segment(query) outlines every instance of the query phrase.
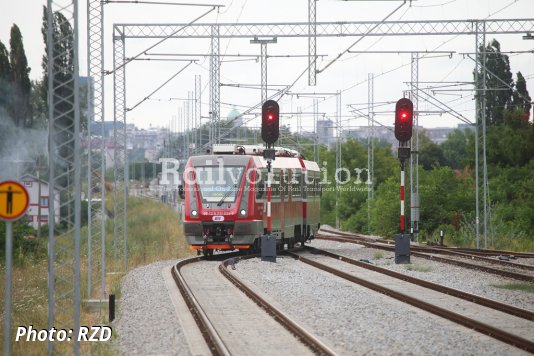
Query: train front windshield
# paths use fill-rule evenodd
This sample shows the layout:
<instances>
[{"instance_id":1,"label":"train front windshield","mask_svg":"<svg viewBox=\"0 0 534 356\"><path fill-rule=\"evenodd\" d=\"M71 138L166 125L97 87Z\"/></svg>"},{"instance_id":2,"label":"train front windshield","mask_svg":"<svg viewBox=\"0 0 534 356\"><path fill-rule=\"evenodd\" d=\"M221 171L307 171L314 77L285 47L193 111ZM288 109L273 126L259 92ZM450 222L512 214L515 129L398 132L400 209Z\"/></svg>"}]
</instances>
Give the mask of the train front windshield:
<instances>
[{"instance_id":1,"label":"train front windshield","mask_svg":"<svg viewBox=\"0 0 534 356\"><path fill-rule=\"evenodd\" d=\"M245 166L195 166L196 179L202 200L205 203L214 203L221 204L227 202L231 203L235 202L244 171Z\"/></svg>"}]
</instances>

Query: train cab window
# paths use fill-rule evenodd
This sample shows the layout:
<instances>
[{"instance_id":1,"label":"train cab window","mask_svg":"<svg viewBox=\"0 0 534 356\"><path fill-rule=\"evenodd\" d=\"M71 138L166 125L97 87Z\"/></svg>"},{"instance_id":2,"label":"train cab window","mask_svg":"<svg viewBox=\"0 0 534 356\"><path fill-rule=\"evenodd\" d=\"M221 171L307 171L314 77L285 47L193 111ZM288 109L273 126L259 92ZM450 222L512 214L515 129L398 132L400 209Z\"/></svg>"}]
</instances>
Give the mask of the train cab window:
<instances>
[{"instance_id":1,"label":"train cab window","mask_svg":"<svg viewBox=\"0 0 534 356\"><path fill-rule=\"evenodd\" d=\"M221 168L218 166L195 166L196 180L203 202L210 203L235 202L243 176L244 166L225 166Z\"/></svg>"}]
</instances>

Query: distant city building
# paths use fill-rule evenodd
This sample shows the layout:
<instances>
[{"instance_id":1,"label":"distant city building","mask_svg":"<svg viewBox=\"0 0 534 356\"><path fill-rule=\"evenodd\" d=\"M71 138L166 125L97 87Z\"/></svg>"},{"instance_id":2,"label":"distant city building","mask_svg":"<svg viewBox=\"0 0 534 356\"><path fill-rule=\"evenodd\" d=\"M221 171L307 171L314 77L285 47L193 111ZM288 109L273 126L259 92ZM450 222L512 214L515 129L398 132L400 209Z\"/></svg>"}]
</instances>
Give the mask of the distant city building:
<instances>
[{"instance_id":1,"label":"distant city building","mask_svg":"<svg viewBox=\"0 0 534 356\"><path fill-rule=\"evenodd\" d=\"M325 119L321 120L317 120L317 142L322 145L326 145L329 146L334 140L334 124L332 120L328 119Z\"/></svg>"},{"instance_id":2,"label":"distant city building","mask_svg":"<svg viewBox=\"0 0 534 356\"><path fill-rule=\"evenodd\" d=\"M366 142L369 135L372 135L376 139L381 141L385 141L395 146L398 142L394 135L394 130L393 126L373 126L375 127L367 126L362 126L357 129L343 130L342 135L343 139L350 138Z\"/></svg>"},{"instance_id":3,"label":"distant city building","mask_svg":"<svg viewBox=\"0 0 534 356\"><path fill-rule=\"evenodd\" d=\"M26 174L20 178L20 180L28 192L29 198L29 207L26 214L28 218L28 223L34 228L38 228L40 220L41 224L48 224L49 220L49 183L32 175ZM60 217L60 194L58 190L54 188L54 203L56 208L55 211L55 223L59 223Z\"/></svg>"}]
</instances>

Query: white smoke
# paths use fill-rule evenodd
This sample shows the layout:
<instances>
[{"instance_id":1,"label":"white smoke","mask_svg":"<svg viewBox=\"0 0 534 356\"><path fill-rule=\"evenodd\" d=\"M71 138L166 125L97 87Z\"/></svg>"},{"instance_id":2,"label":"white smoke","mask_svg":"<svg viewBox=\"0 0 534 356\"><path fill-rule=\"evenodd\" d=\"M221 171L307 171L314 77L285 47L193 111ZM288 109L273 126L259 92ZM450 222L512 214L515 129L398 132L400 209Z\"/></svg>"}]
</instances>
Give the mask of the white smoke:
<instances>
[{"instance_id":1,"label":"white smoke","mask_svg":"<svg viewBox=\"0 0 534 356\"><path fill-rule=\"evenodd\" d=\"M47 163L46 158L48 150L48 134L46 130L41 130L16 127L10 117L6 114L5 110L0 109L0 181L11 179L12 180L17 180L26 173L35 174L38 158L41 158L40 167L46 167ZM40 171L43 172L44 168Z\"/></svg>"}]
</instances>

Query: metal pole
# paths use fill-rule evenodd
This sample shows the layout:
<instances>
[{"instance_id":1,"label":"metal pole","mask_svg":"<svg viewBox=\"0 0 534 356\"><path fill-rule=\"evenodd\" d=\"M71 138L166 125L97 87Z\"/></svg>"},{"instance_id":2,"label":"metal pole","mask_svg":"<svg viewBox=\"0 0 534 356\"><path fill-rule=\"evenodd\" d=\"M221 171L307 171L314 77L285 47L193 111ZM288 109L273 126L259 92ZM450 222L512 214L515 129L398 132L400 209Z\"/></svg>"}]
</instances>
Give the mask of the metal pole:
<instances>
[{"instance_id":1,"label":"metal pole","mask_svg":"<svg viewBox=\"0 0 534 356\"><path fill-rule=\"evenodd\" d=\"M405 215L404 217L405 209L404 205L405 185L405 167L404 160L403 158L400 162L401 167L400 178L400 230L401 234L405 234Z\"/></svg>"},{"instance_id":2,"label":"metal pole","mask_svg":"<svg viewBox=\"0 0 534 356\"><path fill-rule=\"evenodd\" d=\"M38 183L37 181L38 187L38 202L37 200L38 208L38 212L37 219L38 223L37 236L38 240L40 238L41 230L41 189L40 170L40 157L38 160L37 175Z\"/></svg>"},{"instance_id":3,"label":"metal pole","mask_svg":"<svg viewBox=\"0 0 534 356\"><path fill-rule=\"evenodd\" d=\"M482 123L482 138L483 142L482 146L483 156L483 193L484 195L483 200L484 208L483 206L484 216L484 248L487 249L487 197L488 193L487 189L488 183L487 170L486 147L486 80L486 50L484 49L482 52L482 69L483 73L482 78L482 94L481 101L482 117L481 115ZM482 22L482 42L485 48L485 23L486 22Z\"/></svg>"},{"instance_id":4,"label":"metal pole","mask_svg":"<svg viewBox=\"0 0 534 356\"><path fill-rule=\"evenodd\" d=\"M55 226L55 164L49 161L49 216L48 220L49 225L48 238L48 329L54 328L55 315L55 311L54 307L55 303L55 269L54 265L55 259L55 236L54 232ZM47 48L47 56L48 90L47 97L49 105L48 108L48 134L49 138L48 143L49 157L56 153L56 141L53 133L55 132L54 123L54 102L53 98L54 90L54 65L53 61L54 55L53 21L54 19L52 5L52 0L47 0L47 43L50 44ZM48 341L48 353L50 356L53 352L53 343Z\"/></svg>"},{"instance_id":5,"label":"metal pole","mask_svg":"<svg viewBox=\"0 0 534 356\"><path fill-rule=\"evenodd\" d=\"M74 20L74 58L73 62L74 68L74 159L74 206L75 210L74 215L74 301L74 335L79 335L81 320L81 286L80 247L81 219L81 165L80 124L80 104L79 75L79 33L78 10L78 2L73 0ZM74 354L79 356L80 348L80 342L77 337L74 341Z\"/></svg>"},{"instance_id":6,"label":"metal pole","mask_svg":"<svg viewBox=\"0 0 534 356\"><path fill-rule=\"evenodd\" d=\"M410 209L411 215L410 213L411 226L413 230L414 238L418 242L418 234L420 215L420 206L418 178L418 173L419 169L418 164L418 151L419 147L418 132L418 116L417 112L418 108L418 97L417 88L419 87L418 74L419 52L412 52L411 57L411 99L414 105L414 132L415 136L412 137L412 143L411 147L415 147L415 151L410 156L410 200L411 204Z\"/></svg>"},{"instance_id":7,"label":"metal pole","mask_svg":"<svg viewBox=\"0 0 534 356\"><path fill-rule=\"evenodd\" d=\"M263 42L261 44L261 103L265 103L267 96L267 43Z\"/></svg>"},{"instance_id":8,"label":"metal pole","mask_svg":"<svg viewBox=\"0 0 534 356\"><path fill-rule=\"evenodd\" d=\"M479 52L479 47L485 45L484 30L483 23L476 21L476 56L475 81L476 96L475 94L476 103L475 142L475 183L476 209L475 216L476 244L476 248L480 249L480 238L479 225L480 221L479 210L479 161L479 121L481 118L485 109L481 95L481 88L480 73L481 67Z\"/></svg>"},{"instance_id":9,"label":"metal pole","mask_svg":"<svg viewBox=\"0 0 534 356\"><path fill-rule=\"evenodd\" d=\"M202 146L202 134L201 111L201 76L199 75L195 75L195 114L196 126L198 130L198 145L197 147L199 154Z\"/></svg>"},{"instance_id":10,"label":"metal pole","mask_svg":"<svg viewBox=\"0 0 534 356\"><path fill-rule=\"evenodd\" d=\"M336 124L338 136L338 139L336 143L336 172L338 172L341 167L341 134L342 130L341 125L341 92L338 90L336 100ZM340 229L339 212L339 180L336 174L336 229Z\"/></svg>"},{"instance_id":11,"label":"metal pole","mask_svg":"<svg viewBox=\"0 0 534 356\"><path fill-rule=\"evenodd\" d=\"M6 260L6 273L5 296L5 309L4 332L4 342L3 353L7 356L11 355L11 306L12 294L11 296L12 288L12 221L6 221L6 242L5 246Z\"/></svg>"},{"instance_id":12,"label":"metal pole","mask_svg":"<svg viewBox=\"0 0 534 356\"><path fill-rule=\"evenodd\" d=\"M314 136L315 140L314 145L314 158L315 162L319 162L319 157L318 136L318 126L317 122L318 118L318 99L314 98L313 100L314 116Z\"/></svg>"},{"instance_id":13,"label":"metal pole","mask_svg":"<svg viewBox=\"0 0 534 356\"><path fill-rule=\"evenodd\" d=\"M370 212L371 204L371 200L373 199L373 195L374 161L374 122L373 118L374 96L374 74L370 73L368 75L368 143L367 141L368 149L368 173L370 185L368 188L367 213L368 229L368 233L371 234L370 222L371 216Z\"/></svg>"}]
</instances>

